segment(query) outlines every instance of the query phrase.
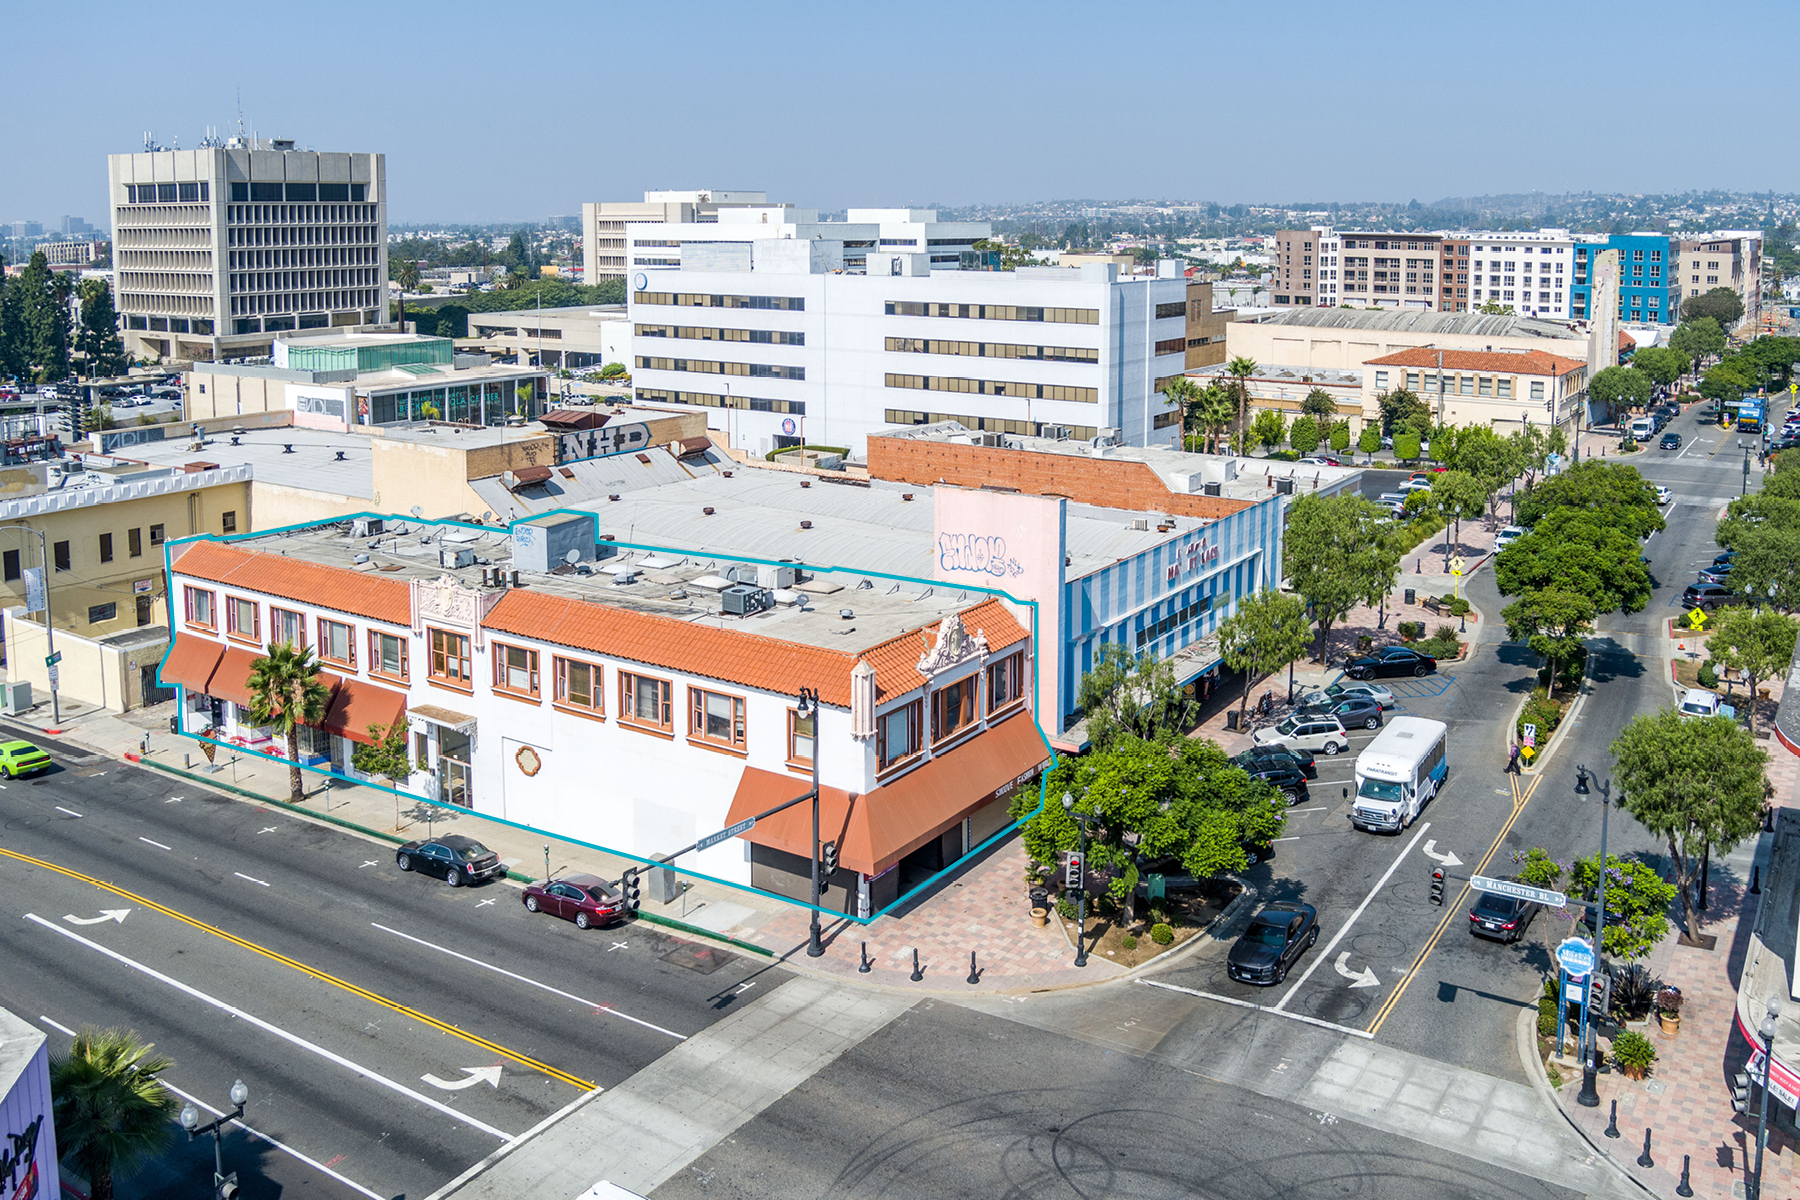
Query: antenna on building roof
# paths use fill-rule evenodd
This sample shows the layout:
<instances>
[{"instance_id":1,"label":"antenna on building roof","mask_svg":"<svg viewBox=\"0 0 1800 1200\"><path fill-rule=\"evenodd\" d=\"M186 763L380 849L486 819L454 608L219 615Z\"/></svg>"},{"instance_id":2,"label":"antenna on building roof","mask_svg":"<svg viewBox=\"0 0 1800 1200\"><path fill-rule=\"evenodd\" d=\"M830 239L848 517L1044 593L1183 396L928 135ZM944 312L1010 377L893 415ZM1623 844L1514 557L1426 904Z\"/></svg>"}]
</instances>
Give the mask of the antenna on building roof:
<instances>
[{"instance_id":1,"label":"antenna on building roof","mask_svg":"<svg viewBox=\"0 0 1800 1200\"><path fill-rule=\"evenodd\" d=\"M244 137L244 127L241 100L241 83L236 88L237 124L237 133L240 140Z\"/></svg>"}]
</instances>

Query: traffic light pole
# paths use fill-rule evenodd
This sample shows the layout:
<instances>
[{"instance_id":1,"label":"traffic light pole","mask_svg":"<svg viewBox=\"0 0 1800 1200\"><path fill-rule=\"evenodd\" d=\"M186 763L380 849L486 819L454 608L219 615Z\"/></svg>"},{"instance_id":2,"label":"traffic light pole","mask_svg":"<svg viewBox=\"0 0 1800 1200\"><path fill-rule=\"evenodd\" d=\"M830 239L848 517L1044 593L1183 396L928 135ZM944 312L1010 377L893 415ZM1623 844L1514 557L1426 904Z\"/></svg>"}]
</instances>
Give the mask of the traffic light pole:
<instances>
[{"instance_id":1,"label":"traffic light pole","mask_svg":"<svg viewBox=\"0 0 1800 1200\"><path fill-rule=\"evenodd\" d=\"M1595 991L1595 978L1602 969L1602 952L1606 919L1607 839L1610 804L1610 778L1597 784L1602 800L1602 826L1600 844L1599 877L1594 936L1595 974L1588 979L1584 1004L1589 1019L1584 1022L1586 1037L1582 1050L1582 1085L1576 1102L1584 1107L1597 1107L1600 1102L1597 1090L1597 1032L1592 1007ZM1587 780L1593 773L1583 766L1578 768L1577 794L1589 793Z\"/></svg>"},{"instance_id":2,"label":"traffic light pole","mask_svg":"<svg viewBox=\"0 0 1800 1200\"><path fill-rule=\"evenodd\" d=\"M801 709L811 708L813 720L813 736L811 804L812 834L811 871L811 908L807 957L817 958L823 955L820 907L821 891L820 836L820 751L821 747L819 715L816 692L806 688L801 688Z\"/></svg>"}]
</instances>

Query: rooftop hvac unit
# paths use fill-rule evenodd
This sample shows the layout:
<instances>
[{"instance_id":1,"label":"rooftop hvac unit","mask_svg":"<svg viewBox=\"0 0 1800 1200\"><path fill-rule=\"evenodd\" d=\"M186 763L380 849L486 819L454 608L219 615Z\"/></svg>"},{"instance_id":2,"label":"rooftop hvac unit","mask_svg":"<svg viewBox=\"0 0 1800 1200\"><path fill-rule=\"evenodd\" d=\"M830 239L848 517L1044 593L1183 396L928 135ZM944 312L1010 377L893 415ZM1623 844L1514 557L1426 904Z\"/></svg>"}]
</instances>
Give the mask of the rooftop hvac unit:
<instances>
[{"instance_id":1,"label":"rooftop hvac unit","mask_svg":"<svg viewBox=\"0 0 1800 1200\"><path fill-rule=\"evenodd\" d=\"M474 553L472 549L465 547L440 546L439 556L440 566L444 568L457 569L474 565Z\"/></svg>"},{"instance_id":2,"label":"rooftop hvac unit","mask_svg":"<svg viewBox=\"0 0 1800 1200\"><path fill-rule=\"evenodd\" d=\"M1295 490L1295 486L1294 479L1290 478L1279 479L1275 481L1275 489L1277 494L1286 495L1292 495Z\"/></svg>"},{"instance_id":3,"label":"rooftop hvac unit","mask_svg":"<svg viewBox=\"0 0 1800 1200\"><path fill-rule=\"evenodd\" d=\"M756 580L759 586L765 589L791 589L796 581L796 570L791 566L760 565L756 570Z\"/></svg>"},{"instance_id":4,"label":"rooftop hvac unit","mask_svg":"<svg viewBox=\"0 0 1800 1200\"><path fill-rule=\"evenodd\" d=\"M384 521L380 518L361 517L353 519L352 533L355 538L363 538L378 535L384 532Z\"/></svg>"},{"instance_id":5,"label":"rooftop hvac unit","mask_svg":"<svg viewBox=\"0 0 1800 1200\"><path fill-rule=\"evenodd\" d=\"M1210 496L1216 497L1222 495L1222 485L1218 482L1205 482L1203 485L1203 495Z\"/></svg>"},{"instance_id":6,"label":"rooftop hvac unit","mask_svg":"<svg viewBox=\"0 0 1800 1200\"><path fill-rule=\"evenodd\" d=\"M722 611L727 614L736 615L750 615L760 611L768 606L769 596L759 587L738 584L724 589L721 593Z\"/></svg>"},{"instance_id":7,"label":"rooftop hvac unit","mask_svg":"<svg viewBox=\"0 0 1800 1200\"><path fill-rule=\"evenodd\" d=\"M1042 425L1040 429L1040 436L1047 439L1056 440L1067 440L1071 434L1068 428L1060 425Z\"/></svg>"}]
</instances>

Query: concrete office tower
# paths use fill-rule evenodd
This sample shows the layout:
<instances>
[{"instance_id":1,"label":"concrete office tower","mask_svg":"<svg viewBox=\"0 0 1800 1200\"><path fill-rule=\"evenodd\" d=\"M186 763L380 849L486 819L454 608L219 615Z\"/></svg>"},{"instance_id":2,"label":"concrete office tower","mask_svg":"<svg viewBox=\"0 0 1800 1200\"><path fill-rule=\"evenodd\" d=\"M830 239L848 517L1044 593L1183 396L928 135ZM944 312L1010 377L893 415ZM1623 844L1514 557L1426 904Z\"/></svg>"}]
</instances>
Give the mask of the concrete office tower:
<instances>
[{"instance_id":1,"label":"concrete office tower","mask_svg":"<svg viewBox=\"0 0 1800 1200\"><path fill-rule=\"evenodd\" d=\"M706 244L744 244L773 240L825 240L841 246L841 270L854 273L864 272L871 252L926 254L931 271L973 266L974 242L991 237L991 226L987 221L941 222L930 209L848 209L846 222L820 221L817 210L783 206L744 206L719 211L714 221L679 224L627 224L625 239L626 250L632 269L683 266L682 247Z\"/></svg>"},{"instance_id":2,"label":"concrete office tower","mask_svg":"<svg viewBox=\"0 0 1800 1200\"><path fill-rule=\"evenodd\" d=\"M114 230L115 299L127 352L168 360L215 360L268 355L276 334L297 330L371 326L386 322L386 259L385 155L297 150L292 140L231 138L224 145L184 151L154 151L109 156L109 182Z\"/></svg>"},{"instance_id":3,"label":"concrete office tower","mask_svg":"<svg viewBox=\"0 0 1800 1200\"><path fill-rule=\"evenodd\" d=\"M583 240L584 283L591 285L604 278L621 278L629 267L625 238L627 224L674 224L717 222L720 209L768 204L766 192L705 189L691 191L647 191L643 202L599 202L582 204L581 225Z\"/></svg>"},{"instance_id":4,"label":"concrete office tower","mask_svg":"<svg viewBox=\"0 0 1800 1200\"><path fill-rule=\"evenodd\" d=\"M1609 248L1594 255L1590 271L1592 302L1592 315L1589 334L1588 373L1590 378L1599 371L1618 364L1619 308L1619 250Z\"/></svg>"}]
</instances>

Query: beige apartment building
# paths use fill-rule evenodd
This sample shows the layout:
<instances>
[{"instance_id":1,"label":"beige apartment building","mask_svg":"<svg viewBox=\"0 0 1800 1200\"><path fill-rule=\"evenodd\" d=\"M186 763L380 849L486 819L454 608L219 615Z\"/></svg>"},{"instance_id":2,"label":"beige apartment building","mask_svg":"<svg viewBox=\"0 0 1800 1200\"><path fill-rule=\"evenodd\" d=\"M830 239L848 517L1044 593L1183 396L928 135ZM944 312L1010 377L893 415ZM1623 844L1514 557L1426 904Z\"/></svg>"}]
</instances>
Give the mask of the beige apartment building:
<instances>
[{"instance_id":1,"label":"beige apartment building","mask_svg":"<svg viewBox=\"0 0 1800 1200\"><path fill-rule=\"evenodd\" d=\"M1273 305L1301 307L1393 307L1456 311L1452 292L1457 240L1434 234L1335 230L1325 225L1306 230L1283 230L1274 235L1274 269L1269 281ZM1466 255L1462 265L1465 309L1468 283Z\"/></svg>"},{"instance_id":2,"label":"beige apartment building","mask_svg":"<svg viewBox=\"0 0 1800 1200\"><path fill-rule=\"evenodd\" d=\"M1732 288L1744 303L1745 319L1754 327L1761 310L1762 233L1748 231L1727 231L1679 241L1671 274L1684 300L1722 286Z\"/></svg>"},{"instance_id":3,"label":"beige apartment building","mask_svg":"<svg viewBox=\"0 0 1800 1200\"><path fill-rule=\"evenodd\" d=\"M1503 434L1522 428L1525 423L1574 429L1577 423L1586 426L1587 362L1541 350L1511 351L1442 350L1419 347L1371 359L1364 364L1362 384L1363 419L1366 424L1380 422L1379 398L1395 390L1411 391L1429 404L1440 421L1455 426L1488 425Z\"/></svg>"},{"instance_id":4,"label":"beige apartment building","mask_svg":"<svg viewBox=\"0 0 1800 1200\"><path fill-rule=\"evenodd\" d=\"M1442 313L1407 309L1375 311L1296 309L1238 319L1227 327L1227 358L1243 356L1263 365L1299 368L1303 373L1326 370L1360 370L1369 359L1415 347L1466 350L1544 350L1573 357L1586 357L1586 334L1556 321L1475 313Z\"/></svg>"},{"instance_id":5,"label":"beige apartment building","mask_svg":"<svg viewBox=\"0 0 1800 1200\"><path fill-rule=\"evenodd\" d=\"M1227 338L1226 329L1236 318L1236 310L1216 310L1213 306L1213 283L1190 281L1187 286L1187 316L1185 369L1190 370L1226 362Z\"/></svg>"},{"instance_id":6,"label":"beige apartment building","mask_svg":"<svg viewBox=\"0 0 1800 1200\"><path fill-rule=\"evenodd\" d=\"M693 191L647 191L643 202L591 202L582 204L584 283L592 285L602 278L624 278L629 266L626 232L627 224L684 224L717 222L720 208L767 206L766 192L704 189Z\"/></svg>"}]
</instances>

